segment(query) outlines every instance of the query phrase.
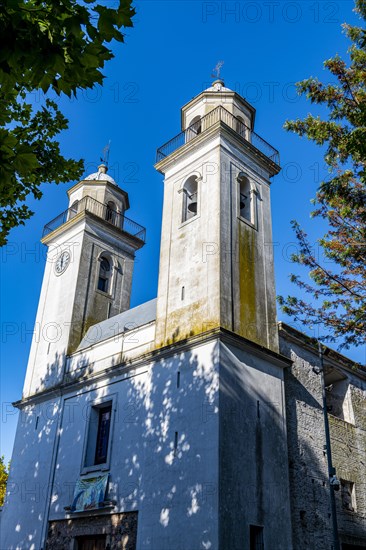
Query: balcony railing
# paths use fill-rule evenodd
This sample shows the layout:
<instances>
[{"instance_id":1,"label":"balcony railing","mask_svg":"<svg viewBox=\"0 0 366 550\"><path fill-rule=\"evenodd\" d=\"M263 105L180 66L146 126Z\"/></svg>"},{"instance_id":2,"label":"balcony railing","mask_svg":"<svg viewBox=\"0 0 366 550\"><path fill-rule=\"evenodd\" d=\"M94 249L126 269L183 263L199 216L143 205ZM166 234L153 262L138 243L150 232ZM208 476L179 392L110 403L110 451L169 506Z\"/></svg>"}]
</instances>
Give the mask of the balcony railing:
<instances>
[{"instance_id":1,"label":"balcony railing","mask_svg":"<svg viewBox=\"0 0 366 550\"><path fill-rule=\"evenodd\" d=\"M146 229L140 225L118 212L112 209L108 206L100 202L89 196L85 196L85 197L59 215L47 224L45 226L43 232L43 237L50 233L77 215L82 212L88 212L104 220L108 223L139 239L145 243L146 237Z\"/></svg>"},{"instance_id":2,"label":"balcony railing","mask_svg":"<svg viewBox=\"0 0 366 550\"><path fill-rule=\"evenodd\" d=\"M267 142L242 122L243 121L233 115L222 106L218 106L206 115L202 117L199 124L196 122L166 143L157 150L157 162L162 160L175 151L211 127L215 124L220 121L232 129L244 140L248 142L277 165L280 165L279 152Z\"/></svg>"}]
</instances>

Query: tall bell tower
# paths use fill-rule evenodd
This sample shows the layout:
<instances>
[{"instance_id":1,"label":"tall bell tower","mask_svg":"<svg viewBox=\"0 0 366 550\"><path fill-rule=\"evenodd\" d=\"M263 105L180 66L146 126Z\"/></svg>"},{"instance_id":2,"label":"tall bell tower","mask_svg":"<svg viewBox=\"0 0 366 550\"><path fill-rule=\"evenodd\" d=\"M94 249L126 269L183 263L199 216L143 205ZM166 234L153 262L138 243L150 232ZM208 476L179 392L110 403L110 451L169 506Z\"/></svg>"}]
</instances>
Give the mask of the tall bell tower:
<instances>
[{"instance_id":1,"label":"tall bell tower","mask_svg":"<svg viewBox=\"0 0 366 550\"><path fill-rule=\"evenodd\" d=\"M43 389L53 387L62 380L66 356L74 351L90 326L115 315L129 308L135 252L144 245L145 229L125 216L125 212L129 207L128 194L119 187L111 176L107 175L107 167L102 163L97 171L75 185L68 192L69 208L45 226L42 241L48 248L47 258L24 388L23 397L29 396Z\"/></svg>"},{"instance_id":2,"label":"tall bell tower","mask_svg":"<svg viewBox=\"0 0 366 550\"><path fill-rule=\"evenodd\" d=\"M164 174L164 198L157 312L156 345L161 346L219 327L229 330L273 351L278 351L270 198L270 178L280 171L278 152L254 132L255 110L243 97L226 87L220 78L181 109L181 133L158 150L156 169Z\"/></svg>"}]
</instances>

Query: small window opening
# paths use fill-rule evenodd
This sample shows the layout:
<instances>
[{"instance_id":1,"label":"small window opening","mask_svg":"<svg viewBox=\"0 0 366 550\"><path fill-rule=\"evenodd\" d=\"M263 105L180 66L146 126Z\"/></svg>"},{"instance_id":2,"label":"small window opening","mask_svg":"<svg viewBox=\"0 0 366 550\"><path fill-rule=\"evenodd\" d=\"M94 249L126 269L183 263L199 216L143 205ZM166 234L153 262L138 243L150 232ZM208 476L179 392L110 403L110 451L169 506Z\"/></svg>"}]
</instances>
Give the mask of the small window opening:
<instances>
[{"instance_id":1,"label":"small window opening","mask_svg":"<svg viewBox=\"0 0 366 550\"><path fill-rule=\"evenodd\" d=\"M354 424L354 416L351 395L351 390L348 378L335 368L326 368L324 376L326 390L327 410L332 415L348 422Z\"/></svg>"},{"instance_id":2,"label":"small window opening","mask_svg":"<svg viewBox=\"0 0 366 550\"><path fill-rule=\"evenodd\" d=\"M254 525L250 525L250 550L264 550L263 528L264 527Z\"/></svg>"},{"instance_id":3,"label":"small window opening","mask_svg":"<svg viewBox=\"0 0 366 550\"><path fill-rule=\"evenodd\" d=\"M105 402L102 404L91 407L88 428L88 429L84 467L99 465L107 463L111 425L112 409L112 402Z\"/></svg>"},{"instance_id":4,"label":"small window opening","mask_svg":"<svg viewBox=\"0 0 366 550\"><path fill-rule=\"evenodd\" d=\"M70 219L74 218L77 214L78 213L78 209L79 201L77 200L75 201L74 201L69 210L69 219Z\"/></svg>"},{"instance_id":5,"label":"small window opening","mask_svg":"<svg viewBox=\"0 0 366 550\"><path fill-rule=\"evenodd\" d=\"M197 215L198 207L198 185L196 176L191 176L185 183L183 189L183 203L182 222L186 221L192 218Z\"/></svg>"},{"instance_id":6,"label":"small window opening","mask_svg":"<svg viewBox=\"0 0 366 550\"><path fill-rule=\"evenodd\" d=\"M181 291L181 300L183 301L185 298L185 288L186 287L182 286Z\"/></svg>"},{"instance_id":7,"label":"small window opening","mask_svg":"<svg viewBox=\"0 0 366 550\"><path fill-rule=\"evenodd\" d=\"M248 178L243 175L239 175L238 179L239 187L239 213L240 217L252 222L252 196L250 184Z\"/></svg>"},{"instance_id":8,"label":"small window opening","mask_svg":"<svg viewBox=\"0 0 366 550\"><path fill-rule=\"evenodd\" d=\"M178 371L177 374L177 388L181 387L180 386L180 371Z\"/></svg>"},{"instance_id":9,"label":"small window opening","mask_svg":"<svg viewBox=\"0 0 366 550\"><path fill-rule=\"evenodd\" d=\"M96 442L95 459L94 464L101 464L106 463L107 457L109 437L111 417L111 404L106 407L99 409L97 438Z\"/></svg>"},{"instance_id":10,"label":"small window opening","mask_svg":"<svg viewBox=\"0 0 366 550\"><path fill-rule=\"evenodd\" d=\"M344 510L347 510L352 512L356 511L356 503L354 486L354 482L349 481L341 479L341 490L342 506Z\"/></svg>"},{"instance_id":11,"label":"small window opening","mask_svg":"<svg viewBox=\"0 0 366 550\"><path fill-rule=\"evenodd\" d=\"M109 291L111 271L111 267L110 263L107 258L101 256L99 269L98 286L98 290L102 291L103 292L108 293Z\"/></svg>"},{"instance_id":12,"label":"small window opening","mask_svg":"<svg viewBox=\"0 0 366 550\"><path fill-rule=\"evenodd\" d=\"M175 432L174 441L174 454L175 458L177 456L178 440L178 432Z\"/></svg>"}]
</instances>

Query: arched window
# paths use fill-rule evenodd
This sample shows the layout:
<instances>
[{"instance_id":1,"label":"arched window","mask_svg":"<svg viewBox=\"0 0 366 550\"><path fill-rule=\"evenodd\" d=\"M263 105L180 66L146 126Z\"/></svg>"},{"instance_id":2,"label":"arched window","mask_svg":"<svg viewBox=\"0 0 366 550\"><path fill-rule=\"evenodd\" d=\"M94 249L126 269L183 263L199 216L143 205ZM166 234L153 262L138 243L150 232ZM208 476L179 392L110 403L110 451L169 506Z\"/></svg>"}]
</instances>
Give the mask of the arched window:
<instances>
[{"instance_id":1,"label":"arched window","mask_svg":"<svg viewBox=\"0 0 366 550\"><path fill-rule=\"evenodd\" d=\"M194 133L197 135L201 133L202 129L201 117L199 116L197 116L192 119L190 126Z\"/></svg>"},{"instance_id":2,"label":"arched window","mask_svg":"<svg viewBox=\"0 0 366 550\"><path fill-rule=\"evenodd\" d=\"M100 264L99 266L98 283L97 288L101 291L106 293L110 292L111 270L111 264L109 260L106 256L101 256L99 260Z\"/></svg>"},{"instance_id":3,"label":"arched window","mask_svg":"<svg viewBox=\"0 0 366 550\"><path fill-rule=\"evenodd\" d=\"M188 141L192 139L198 135L202 132L202 128L201 117L197 116L192 119L192 120L189 125L189 126L186 131L186 141Z\"/></svg>"},{"instance_id":4,"label":"arched window","mask_svg":"<svg viewBox=\"0 0 366 550\"><path fill-rule=\"evenodd\" d=\"M240 217L245 219L253 223L253 206L252 204L253 200L251 188L249 180L244 174L240 173L238 177L239 204L239 213Z\"/></svg>"},{"instance_id":5,"label":"arched window","mask_svg":"<svg viewBox=\"0 0 366 550\"><path fill-rule=\"evenodd\" d=\"M69 210L69 219L70 219L74 218L77 214L78 213L78 209L79 201L77 200L75 201L74 201Z\"/></svg>"},{"instance_id":6,"label":"arched window","mask_svg":"<svg viewBox=\"0 0 366 550\"><path fill-rule=\"evenodd\" d=\"M115 226L117 222L117 212L115 203L112 201L107 202L105 219L111 223L113 223Z\"/></svg>"},{"instance_id":7,"label":"arched window","mask_svg":"<svg viewBox=\"0 0 366 550\"><path fill-rule=\"evenodd\" d=\"M182 191L183 198L182 205L182 222L186 221L197 215L198 203L198 189L197 176L192 176L187 179L184 185Z\"/></svg>"}]
</instances>

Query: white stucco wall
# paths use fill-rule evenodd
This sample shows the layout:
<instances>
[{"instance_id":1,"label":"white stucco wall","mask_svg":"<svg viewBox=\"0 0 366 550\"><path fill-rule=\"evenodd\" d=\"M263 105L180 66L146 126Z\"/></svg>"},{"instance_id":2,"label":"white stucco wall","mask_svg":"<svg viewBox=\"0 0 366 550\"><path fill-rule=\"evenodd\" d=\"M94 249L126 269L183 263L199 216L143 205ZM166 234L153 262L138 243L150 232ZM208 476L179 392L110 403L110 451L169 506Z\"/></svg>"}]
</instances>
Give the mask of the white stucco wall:
<instances>
[{"instance_id":1,"label":"white stucco wall","mask_svg":"<svg viewBox=\"0 0 366 550\"><path fill-rule=\"evenodd\" d=\"M113 399L115 414L111 435L110 498L118 500L114 512L138 510L138 549L170 550L179 537L181 549L204 548L218 548L218 528L216 519L218 511L218 494L211 489L218 484L218 373L216 344L211 342L181 354L159 359L122 378L112 377L108 381L65 397L63 418L58 449L54 491L52 501L50 519L60 519L65 517L64 506L71 505L72 487L82 471L88 409L93 401ZM175 432L179 432L176 457L174 451ZM180 387L177 389L177 374L180 370Z\"/></svg>"},{"instance_id":2,"label":"white stucco wall","mask_svg":"<svg viewBox=\"0 0 366 550\"><path fill-rule=\"evenodd\" d=\"M46 520L48 511L49 496L52 484L55 446L58 422L60 417L60 398L55 398L42 402L20 411L16 435L11 462L10 474L8 479L6 500L1 515L0 546L1 550L40 550L43 533L47 526Z\"/></svg>"},{"instance_id":3,"label":"white stucco wall","mask_svg":"<svg viewBox=\"0 0 366 550\"><path fill-rule=\"evenodd\" d=\"M69 230L67 234L52 243L48 251L47 258L39 303L23 392L25 398L45 387L53 385L61 380L63 372L66 355L71 323L82 248L84 223L80 222ZM68 251L71 257L70 263L66 270L59 277L55 272L55 264L57 257L64 251Z\"/></svg>"},{"instance_id":4,"label":"white stucco wall","mask_svg":"<svg viewBox=\"0 0 366 550\"><path fill-rule=\"evenodd\" d=\"M282 365L274 360L226 346L214 340L188 345L175 353L173 349L159 352L155 360L113 373L94 381L88 379L65 392L58 409L53 408L59 398L52 398L37 405L37 414L30 415L25 423L19 425L11 475L23 488L10 490L9 502L3 513L6 527L0 548L12 550L40 550L48 521L76 517L63 509L72 503L75 483L82 476L93 476L106 472L110 474L108 498L117 501L112 513L138 511L138 550L171 550L179 546L181 550L203 549L217 550L225 546L219 536L220 529L231 540L248 539L248 524L265 522L267 534L277 532L278 549L289 550L291 546L289 517L285 418ZM109 458L105 467L86 467L84 459L87 441L90 406L111 401L113 405L114 415L111 428ZM269 519L276 508L282 516L271 524ZM107 350L111 343L100 344L106 361ZM95 354L96 348L83 351L86 358ZM176 431L178 444L175 453L174 444ZM257 449L259 433L263 444ZM248 508L244 500L249 496L251 500ZM257 419L258 403L261 420ZM265 515L258 520L259 511Z\"/></svg>"},{"instance_id":5,"label":"white stucco wall","mask_svg":"<svg viewBox=\"0 0 366 550\"><path fill-rule=\"evenodd\" d=\"M98 343L93 344L93 329L88 333L91 346L84 350L76 352L67 359L66 374L68 380L70 381L88 373L89 374L95 374L107 368L133 359L153 349L155 334L155 321L128 331L123 333L118 333L114 336ZM98 325L96 325L94 337L98 338Z\"/></svg>"}]
</instances>

